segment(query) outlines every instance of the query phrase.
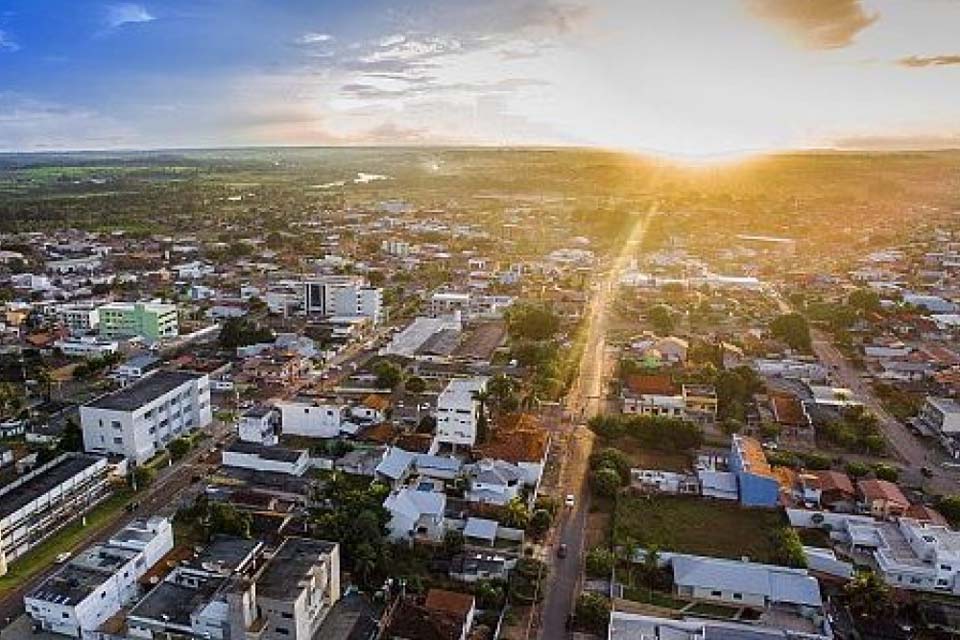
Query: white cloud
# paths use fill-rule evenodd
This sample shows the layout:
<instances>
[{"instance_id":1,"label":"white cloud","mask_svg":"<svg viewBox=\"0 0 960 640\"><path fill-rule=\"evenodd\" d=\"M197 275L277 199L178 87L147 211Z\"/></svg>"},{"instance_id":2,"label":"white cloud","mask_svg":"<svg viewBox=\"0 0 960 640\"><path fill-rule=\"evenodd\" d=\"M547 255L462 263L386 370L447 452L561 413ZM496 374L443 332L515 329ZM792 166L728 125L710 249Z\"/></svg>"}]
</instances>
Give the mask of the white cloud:
<instances>
[{"instance_id":1,"label":"white cloud","mask_svg":"<svg viewBox=\"0 0 960 640\"><path fill-rule=\"evenodd\" d=\"M14 52L19 50L20 48L19 44L11 38L9 34L2 30L0 30L0 51Z\"/></svg>"},{"instance_id":2,"label":"white cloud","mask_svg":"<svg viewBox=\"0 0 960 640\"><path fill-rule=\"evenodd\" d=\"M334 39L332 35L326 33L314 32L307 32L297 39L298 44L307 45L317 44L330 42Z\"/></svg>"},{"instance_id":3,"label":"white cloud","mask_svg":"<svg viewBox=\"0 0 960 640\"><path fill-rule=\"evenodd\" d=\"M117 28L127 24L144 23L153 21L157 18L149 12L144 5L132 3L119 3L106 6L106 12L105 21L108 27L113 28Z\"/></svg>"}]
</instances>

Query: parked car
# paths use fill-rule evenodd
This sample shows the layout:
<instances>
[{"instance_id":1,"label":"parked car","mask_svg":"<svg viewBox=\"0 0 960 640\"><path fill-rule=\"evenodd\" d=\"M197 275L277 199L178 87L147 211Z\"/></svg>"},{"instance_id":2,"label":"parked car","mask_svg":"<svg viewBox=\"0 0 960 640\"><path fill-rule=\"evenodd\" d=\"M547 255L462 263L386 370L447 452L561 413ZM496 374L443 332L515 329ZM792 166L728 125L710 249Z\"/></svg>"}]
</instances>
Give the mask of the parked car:
<instances>
[{"instance_id":1,"label":"parked car","mask_svg":"<svg viewBox=\"0 0 960 640\"><path fill-rule=\"evenodd\" d=\"M565 543L561 543L557 549L557 557L561 559L567 557L567 546Z\"/></svg>"},{"instance_id":2,"label":"parked car","mask_svg":"<svg viewBox=\"0 0 960 640\"><path fill-rule=\"evenodd\" d=\"M566 507L571 508L575 505L575 498L573 494L567 494L565 498L565 505Z\"/></svg>"}]
</instances>

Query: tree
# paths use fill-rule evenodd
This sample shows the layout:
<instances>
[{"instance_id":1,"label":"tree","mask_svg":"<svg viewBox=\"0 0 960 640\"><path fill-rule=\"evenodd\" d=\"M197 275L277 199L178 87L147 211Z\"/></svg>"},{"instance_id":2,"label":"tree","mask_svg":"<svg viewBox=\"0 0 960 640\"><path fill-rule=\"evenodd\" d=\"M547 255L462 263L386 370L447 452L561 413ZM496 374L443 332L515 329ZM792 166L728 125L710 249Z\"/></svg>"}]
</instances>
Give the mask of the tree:
<instances>
[{"instance_id":1,"label":"tree","mask_svg":"<svg viewBox=\"0 0 960 640\"><path fill-rule=\"evenodd\" d=\"M596 470L604 468L610 468L617 472L622 484L628 483L630 479L630 472L632 465L630 458L621 450L610 447L593 454L590 457L590 468Z\"/></svg>"},{"instance_id":2,"label":"tree","mask_svg":"<svg viewBox=\"0 0 960 640\"><path fill-rule=\"evenodd\" d=\"M463 551L465 540L463 532L455 529L451 529L445 532L443 542L444 550L447 556L452 556Z\"/></svg>"},{"instance_id":3,"label":"tree","mask_svg":"<svg viewBox=\"0 0 960 640\"><path fill-rule=\"evenodd\" d=\"M656 305L647 310L646 316L648 320L653 327L655 332L660 335L666 335L672 333L674 326L673 318L670 308L664 305Z\"/></svg>"},{"instance_id":4,"label":"tree","mask_svg":"<svg viewBox=\"0 0 960 640\"><path fill-rule=\"evenodd\" d=\"M860 288L850 293L847 301L850 306L859 311L865 313L878 311L881 306L880 297L878 293L872 290Z\"/></svg>"},{"instance_id":5,"label":"tree","mask_svg":"<svg viewBox=\"0 0 960 640\"><path fill-rule=\"evenodd\" d=\"M504 585L501 581L487 580L481 580L476 583L474 594L476 598L478 608L483 609L499 609L504 605L506 594Z\"/></svg>"},{"instance_id":6,"label":"tree","mask_svg":"<svg viewBox=\"0 0 960 640\"><path fill-rule=\"evenodd\" d=\"M591 485L595 493L600 496L611 498L616 496L622 485L622 481L620 476L616 470L609 467L603 467L592 472L591 476Z\"/></svg>"},{"instance_id":7,"label":"tree","mask_svg":"<svg viewBox=\"0 0 960 640\"><path fill-rule=\"evenodd\" d=\"M773 532L776 561L780 564L796 568L804 568L807 566L806 557L803 550L803 545L796 530L791 527L781 527Z\"/></svg>"},{"instance_id":8,"label":"tree","mask_svg":"<svg viewBox=\"0 0 960 640\"><path fill-rule=\"evenodd\" d=\"M385 389L393 389L402 381L402 369L396 364L386 360L381 360L373 365L372 370L376 378L375 384L378 388Z\"/></svg>"},{"instance_id":9,"label":"tree","mask_svg":"<svg viewBox=\"0 0 960 640\"><path fill-rule=\"evenodd\" d=\"M870 570L865 570L857 573L847 584L844 588L844 593L851 611L863 616L882 616L888 614L892 603L890 589L879 574Z\"/></svg>"},{"instance_id":10,"label":"tree","mask_svg":"<svg viewBox=\"0 0 960 640\"><path fill-rule=\"evenodd\" d=\"M423 378L416 376L412 376L405 381L405 387L406 391L416 394L422 394L426 389L426 383Z\"/></svg>"},{"instance_id":11,"label":"tree","mask_svg":"<svg viewBox=\"0 0 960 640\"><path fill-rule=\"evenodd\" d=\"M192 448L192 444L190 440L186 438L181 437L175 439L168 444L168 449L173 460L179 460L186 456Z\"/></svg>"},{"instance_id":12,"label":"tree","mask_svg":"<svg viewBox=\"0 0 960 640\"><path fill-rule=\"evenodd\" d=\"M75 420L71 418L66 421L64 428L57 443L58 452L78 452L83 451L83 433L81 427Z\"/></svg>"},{"instance_id":13,"label":"tree","mask_svg":"<svg viewBox=\"0 0 960 640\"><path fill-rule=\"evenodd\" d=\"M847 474L857 479L865 477L869 474L870 468L867 464L857 461L850 461L845 466L845 470Z\"/></svg>"},{"instance_id":14,"label":"tree","mask_svg":"<svg viewBox=\"0 0 960 640\"><path fill-rule=\"evenodd\" d=\"M610 602L599 594L587 592L580 595L577 600L575 610L575 619L578 625L596 634L605 636L610 614Z\"/></svg>"},{"instance_id":15,"label":"tree","mask_svg":"<svg viewBox=\"0 0 960 640\"><path fill-rule=\"evenodd\" d=\"M559 331L560 319L553 311L544 306L527 304L518 304L510 308L507 312L507 323L510 336L515 339L523 339L536 341L549 340Z\"/></svg>"},{"instance_id":16,"label":"tree","mask_svg":"<svg viewBox=\"0 0 960 640\"><path fill-rule=\"evenodd\" d=\"M941 496L937 503L937 508L942 515L948 520L953 527L960 525L960 494L949 495Z\"/></svg>"},{"instance_id":17,"label":"tree","mask_svg":"<svg viewBox=\"0 0 960 640\"><path fill-rule=\"evenodd\" d=\"M553 517L547 509L539 508L534 510L527 529L535 538L540 539L547 533L553 521Z\"/></svg>"},{"instance_id":18,"label":"tree","mask_svg":"<svg viewBox=\"0 0 960 640\"><path fill-rule=\"evenodd\" d=\"M232 350L248 345L275 341L275 337L272 331L266 327L262 327L258 324L246 318L228 318L222 326L218 338L219 345L224 349Z\"/></svg>"},{"instance_id":19,"label":"tree","mask_svg":"<svg viewBox=\"0 0 960 640\"><path fill-rule=\"evenodd\" d=\"M153 481L156 475L155 471L152 467L138 466L133 470L131 477L131 481L138 491L141 491L149 486Z\"/></svg>"},{"instance_id":20,"label":"tree","mask_svg":"<svg viewBox=\"0 0 960 640\"><path fill-rule=\"evenodd\" d=\"M805 318L797 313L788 313L777 317L771 322L770 327L771 334L785 343L794 351L810 352L812 343L809 327Z\"/></svg>"},{"instance_id":21,"label":"tree","mask_svg":"<svg viewBox=\"0 0 960 640\"><path fill-rule=\"evenodd\" d=\"M895 482L898 480L899 474L898 470L894 467L890 465L882 463L879 463L873 466L874 473L877 479L883 480L891 482Z\"/></svg>"},{"instance_id":22,"label":"tree","mask_svg":"<svg viewBox=\"0 0 960 640\"><path fill-rule=\"evenodd\" d=\"M587 573L591 576L596 577L608 578L612 573L616 559L615 554L608 549L601 547L596 547L588 552L585 559L585 565Z\"/></svg>"},{"instance_id":23,"label":"tree","mask_svg":"<svg viewBox=\"0 0 960 640\"><path fill-rule=\"evenodd\" d=\"M504 374L499 374L490 379L487 385L487 390L489 397L492 410L499 414L509 413L516 410L519 405L519 400L517 396L517 383L513 378Z\"/></svg>"},{"instance_id":24,"label":"tree","mask_svg":"<svg viewBox=\"0 0 960 640\"><path fill-rule=\"evenodd\" d=\"M502 522L505 526L520 529L525 529L528 525L530 516L528 507L524 501L518 496L510 500L504 507L503 511Z\"/></svg>"},{"instance_id":25,"label":"tree","mask_svg":"<svg viewBox=\"0 0 960 640\"><path fill-rule=\"evenodd\" d=\"M206 520L208 535L220 534L246 538L250 538L252 523L252 514L238 510L233 504L216 502L208 502L208 511Z\"/></svg>"}]
</instances>

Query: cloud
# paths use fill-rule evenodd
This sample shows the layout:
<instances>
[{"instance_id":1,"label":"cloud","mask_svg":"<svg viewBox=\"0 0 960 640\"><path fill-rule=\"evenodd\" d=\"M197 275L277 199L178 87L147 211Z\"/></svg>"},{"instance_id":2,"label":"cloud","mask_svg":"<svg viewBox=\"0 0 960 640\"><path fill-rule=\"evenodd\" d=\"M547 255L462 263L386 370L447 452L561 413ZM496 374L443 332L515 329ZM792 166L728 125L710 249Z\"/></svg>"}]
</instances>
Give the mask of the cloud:
<instances>
[{"instance_id":1,"label":"cloud","mask_svg":"<svg viewBox=\"0 0 960 640\"><path fill-rule=\"evenodd\" d=\"M960 149L960 133L946 133L942 134L889 135L857 136L842 138L836 141L833 146L839 149L850 150L885 151L914 151Z\"/></svg>"},{"instance_id":2,"label":"cloud","mask_svg":"<svg viewBox=\"0 0 960 640\"><path fill-rule=\"evenodd\" d=\"M9 52L13 52L17 51L21 48L19 45L7 32L0 30L0 52L6 51Z\"/></svg>"},{"instance_id":3,"label":"cloud","mask_svg":"<svg viewBox=\"0 0 960 640\"><path fill-rule=\"evenodd\" d=\"M109 28L117 28L128 24L145 23L153 21L157 18L149 12L144 5L132 3L119 3L106 6L105 22Z\"/></svg>"},{"instance_id":4,"label":"cloud","mask_svg":"<svg viewBox=\"0 0 960 640\"><path fill-rule=\"evenodd\" d=\"M902 58L896 62L901 66L911 68L920 68L936 66L949 66L960 65L960 54L955 54L951 55L921 56L914 55Z\"/></svg>"},{"instance_id":5,"label":"cloud","mask_svg":"<svg viewBox=\"0 0 960 640\"><path fill-rule=\"evenodd\" d=\"M331 35L326 33L316 32L308 32L297 38L297 43L301 45L311 45L331 42L335 38Z\"/></svg>"},{"instance_id":6,"label":"cloud","mask_svg":"<svg viewBox=\"0 0 960 640\"><path fill-rule=\"evenodd\" d=\"M138 142L136 135L125 125L112 118L91 110L39 100L19 93L0 91L0 149L15 151L25 151L49 149L92 149L125 146L136 146Z\"/></svg>"},{"instance_id":7,"label":"cloud","mask_svg":"<svg viewBox=\"0 0 960 640\"><path fill-rule=\"evenodd\" d=\"M847 47L852 44L858 33L875 23L880 18L878 13L869 14L862 5L860 0L745 0L748 8L754 15L779 27L804 46L813 49L834 49Z\"/></svg>"}]
</instances>

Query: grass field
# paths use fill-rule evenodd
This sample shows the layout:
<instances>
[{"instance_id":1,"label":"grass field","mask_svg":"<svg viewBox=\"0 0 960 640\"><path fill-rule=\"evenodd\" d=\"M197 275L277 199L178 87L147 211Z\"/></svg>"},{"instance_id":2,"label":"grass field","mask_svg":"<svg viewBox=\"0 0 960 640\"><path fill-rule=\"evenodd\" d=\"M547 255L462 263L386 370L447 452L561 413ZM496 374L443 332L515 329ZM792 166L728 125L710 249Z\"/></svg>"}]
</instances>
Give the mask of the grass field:
<instances>
[{"instance_id":1,"label":"grass field","mask_svg":"<svg viewBox=\"0 0 960 640\"><path fill-rule=\"evenodd\" d=\"M59 554L72 550L92 532L110 523L130 500L131 494L128 490L122 490L110 497L87 514L85 526L78 520L68 525L26 554L11 563L8 573L0 578L0 595L18 587L38 573L52 566Z\"/></svg>"},{"instance_id":2,"label":"grass field","mask_svg":"<svg viewBox=\"0 0 960 640\"><path fill-rule=\"evenodd\" d=\"M776 528L783 525L782 517L778 512L745 509L733 504L690 498L658 497L649 498L624 495L619 499L614 519L614 541L619 544L631 539L641 546L658 545L661 550L738 559L742 556L749 556L753 561L768 562L773 560L775 548L771 535Z\"/></svg>"},{"instance_id":3,"label":"grass field","mask_svg":"<svg viewBox=\"0 0 960 640\"><path fill-rule=\"evenodd\" d=\"M645 448L630 437L625 437L616 439L598 438L594 445L594 451L600 451L606 448L615 448L626 454L634 467L644 469L654 469L678 472L689 471L693 465L692 457L685 453L673 453L657 451Z\"/></svg>"}]
</instances>

